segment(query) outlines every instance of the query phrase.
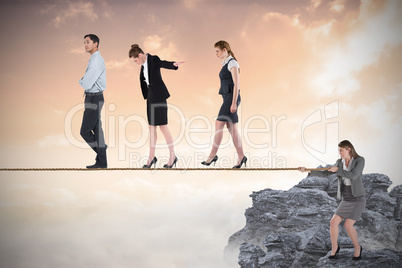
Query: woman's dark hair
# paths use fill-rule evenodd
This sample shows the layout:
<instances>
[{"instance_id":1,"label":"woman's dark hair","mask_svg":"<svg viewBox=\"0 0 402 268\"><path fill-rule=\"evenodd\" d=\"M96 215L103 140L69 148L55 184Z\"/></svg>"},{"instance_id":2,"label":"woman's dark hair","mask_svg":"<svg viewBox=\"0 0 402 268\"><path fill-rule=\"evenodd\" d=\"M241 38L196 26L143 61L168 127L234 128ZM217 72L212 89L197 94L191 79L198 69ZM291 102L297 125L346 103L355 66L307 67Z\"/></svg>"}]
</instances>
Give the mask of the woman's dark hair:
<instances>
[{"instance_id":1,"label":"woman's dark hair","mask_svg":"<svg viewBox=\"0 0 402 268\"><path fill-rule=\"evenodd\" d=\"M338 145L338 147L348 149L350 148L350 153L351 157L358 158L356 157L360 157L359 156L356 151L354 147L351 142L347 140L345 140L341 141Z\"/></svg>"},{"instance_id":2,"label":"woman's dark hair","mask_svg":"<svg viewBox=\"0 0 402 268\"><path fill-rule=\"evenodd\" d=\"M84 36L84 40L87 36L88 37L94 42L92 43L98 43L98 46L97 47L99 48L100 41L99 37L94 34L88 34Z\"/></svg>"},{"instance_id":3,"label":"woman's dark hair","mask_svg":"<svg viewBox=\"0 0 402 268\"><path fill-rule=\"evenodd\" d=\"M138 58L138 57L140 53L144 54L143 50L140 48L138 44L134 44L131 47L130 51L129 49L129 58Z\"/></svg>"}]
</instances>

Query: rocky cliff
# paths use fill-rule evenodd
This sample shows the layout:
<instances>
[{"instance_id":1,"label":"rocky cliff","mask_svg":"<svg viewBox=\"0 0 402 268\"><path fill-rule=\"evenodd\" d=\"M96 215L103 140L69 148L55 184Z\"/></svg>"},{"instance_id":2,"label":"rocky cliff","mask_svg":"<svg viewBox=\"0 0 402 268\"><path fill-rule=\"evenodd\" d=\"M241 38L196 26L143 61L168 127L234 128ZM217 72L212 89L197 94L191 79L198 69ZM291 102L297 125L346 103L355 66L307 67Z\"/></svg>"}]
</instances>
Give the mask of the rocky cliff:
<instances>
[{"instance_id":1,"label":"rocky cliff","mask_svg":"<svg viewBox=\"0 0 402 268\"><path fill-rule=\"evenodd\" d=\"M328 259L331 248L329 225L330 220L339 202L336 198L337 184L337 179L335 174L327 178L308 177L304 179L297 185L287 191L267 189L251 193L252 207L245 210L246 226L231 236L224 253L228 258L233 254L238 255L238 264L243 268L288 267L357 267L402 267L402 185L394 187L390 193L388 189L392 183L386 175L378 174L369 174L363 175L363 181L367 194L367 204L360 221L355 224L361 246L363 247L362 260L356 262L351 260L354 250L349 237L341 222L338 242L341 249L336 260Z\"/></svg>"}]
</instances>

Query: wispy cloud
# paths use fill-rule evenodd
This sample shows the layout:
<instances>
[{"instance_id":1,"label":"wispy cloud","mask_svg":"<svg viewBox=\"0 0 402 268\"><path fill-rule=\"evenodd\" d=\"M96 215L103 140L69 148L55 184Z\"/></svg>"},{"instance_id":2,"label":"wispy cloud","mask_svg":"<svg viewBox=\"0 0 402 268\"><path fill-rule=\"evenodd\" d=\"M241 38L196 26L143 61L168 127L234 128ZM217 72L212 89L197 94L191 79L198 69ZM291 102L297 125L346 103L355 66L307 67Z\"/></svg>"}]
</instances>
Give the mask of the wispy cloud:
<instances>
[{"instance_id":1,"label":"wispy cloud","mask_svg":"<svg viewBox=\"0 0 402 268\"><path fill-rule=\"evenodd\" d=\"M59 188L37 185L22 183L18 184L15 184L7 188L6 195L7 199L0 199L0 206L11 206L34 207L38 206L53 207L57 207L61 208L67 206L83 205L83 203L79 203L75 193L67 189L63 188Z\"/></svg>"},{"instance_id":2,"label":"wispy cloud","mask_svg":"<svg viewBox=\"0 0 402 268\"><path fill-rule=\"evenodd\" d=\"M396 1L389 1L382 12L373 12L370 5L365 2L362 3L360 16L354 22L345 27L345 33L338 37L337 41L328 45L329 40L325 40L323 35L313 41L319 45L323 40L323 49L317 51L325 61L323 69L313 77L314 85L321 89L320 93L324 95L330 95L334 93L343 95L347 92L349 96L360 89L360 84L355 74L366 67L376 63L388 46L394 46L402 42L402 36L397 34L399 26L392 23L398 15L396 5ZM333 36L328 37L333 41ZM338 28L340 23L343 23L338 21ZM331 30L330 26L327 30Z\"/></svg>"},{"instance_id":3,"label":"wispy cloud","mask_svg":"<svg viewBox=\"0 0 402 268\"><path fill-rule=\"evenodd\" d=\"M51 12L52 12L52 10L57 6L54 4L50 4L45 7L41 9L41 14L47 14Z\"/></svg>"},{"instance_id":4,"label":"wispy cloud","mask_svg":"<svg viewBox=\"0 0 402 268\"><path fill-rule=\"evenodd\" d=\"M197 4L202 1L200 0L183 0L184 6L189 9L191 9L196 8Z\"/></svg>"},{"instance_id":5,"label":"wispy cloud","mask_svg":"<svg viewBox=\"0 0 402 268\"><path fill-rule=\"evenodd\" d=\"M87 52L85 51L83 43L82 45L74 47L75 48L71 48L69 52L72 54L79 55L86 55Z\"/></svg>"},{"instance_id":6,"label":"wispy cloud","mask_svg":"<svg viewBox=\"0 0 402 268\"><path fill-rule=\"evenodd\" d=\"M54 112L58 115L64 115L65 113L65 112L61 110L55 109Z\"/></svg>"},{"instance_id":7,"label":"wispy cloud","mask_svg":"<svg viewBox=\"0 0 402 268\"><path fill-rule=\"evenodd\" d=\"M330 3L330 7L332 11L338 12L342 12L340 11L344 10L345 6L345 0L334 0L334 1Z\"/></svg>"},{"instance_id":8,"label":"wispy cloud","mask_svg":"<svg viewBox=\"0 0 402 268\"><path fill-rule=\"evenodd\" d=\"M323 0L311 0L309 6L307 8L308 11L313 11L319 7L322 1Z\"/></svg>"},{"instance_id":9,"label":"wispy cloud","mask_svg":"<svg viewBox=\"0 0 402 268\"><path fill-rule=\"evenodd\" d=\"M38 141L37 143L39 147L43 147L60 146L66 146L70 145L69 141L66 138L64 134L58 134L54 135L48 135Z\"/></svg>"},{"instance_id":10,"label":"wispy cloud","mask_svg":"<svg viewBox=\"0 0 402 268\"><path fill-rule=\"evenodd\" d=\"M116 69L118 70L128 68L129 68L132 66L128 63L130 63L128 59L123 59L121 60L110 60L105 63L107 69L110 70Z\"/></svg>"},{"instance_id":11,"label":"wispy cloud","mask_svg":"<svg viewBox=\"0 0 402 268\"><path fill-rule=\"evenodd\" d=\"M163 38L158 35L150 35L145 38L144 43L144 48L145 50L150 52L151 53L156 53L161 57L167 60L174 60L177 56L178 58L178 52L176 47L174 43L172 42L168 42L167 44L163 42Z\"/></svg>"},{"instance_id":12,"label":"wispy cloud","mask_svg":"<svg viewBox=\"0 0 402 268\"><path fill-rule=\"evenodd\" d=\"M113 16L113 12L111 8L106 0L98 0L103 8L103 16L106 18L111 18Z\"/></svg>"},{"instance_id":13,"label":"wispy cloud","mask_svg":"<svg viewBox=\"0 0 402 268\"><path fill-rule=\"evenodd\" d=\"M98 17L94 10L94 3L90 2L75 2L67 1L67 6L59 6L55 4L47 6L41 10L42 14L56 13L56 17L53 18L52 22L54 27L58 28L65 24L69 21L81 15L87 18L92 21L96 20Z\"/></svg>"},{"instance_id":14,"label":"wispy cloud","mask_svg":"<svg viewBox=\"0 0 402 268\"><path fill-rule=\"evenodd\" d=\"M32 267L50 266L55 267L79 267L89 262L95 267L162 267L186 267L185 263L194 263L193 268L214 267L234 267L224 265L222 256L224 247L230 234L239 229L244 223L243 211L249 202L248 195L255 184L240 178L232 178L233 183L229 186L216 180L206 184L204 176L198 182L190 181L186 178L168 181L154 176L150 177L118 179L107 177L92 177L87 175L84 180L76 176L58 179L56 188L53 179L43 183L27 177L18 183L11 182L0 190L0 211L2 215L2 240L6 250L20 249L21 255L16 259L12 255L4 256L1 261L21 266L29 260ZM26 241L38 241L35 247L41 250L32 250L32 246ZM91 248L91 253L85 252L86 248ZM101 258L94 256L101 252ZM69 259L61 256L74 256ZM236 256L232 261L236 263Z\"/></svg>"},{"instance_id":15,"label":"wispy cloud","mask_svg":"<svg viewBox=\"0 0 402 268\"><path fill-rule=\"evenodd\" d=\"M162 38L157 35L146 36L144 43L144 47L148 50L158 50L161 46L161 44Z\"/></svg>"},{"instance_id":16,"label":"wispy cloud","mask_svg":"<svg viewBox=\"0 0 402 268\"><path fill-rule=\"evenodd\" d=\"M148 14L146 17L147 22L152 23L154 23L156 20L156 16L151 14Z\"/></svg>"}]
</instances>

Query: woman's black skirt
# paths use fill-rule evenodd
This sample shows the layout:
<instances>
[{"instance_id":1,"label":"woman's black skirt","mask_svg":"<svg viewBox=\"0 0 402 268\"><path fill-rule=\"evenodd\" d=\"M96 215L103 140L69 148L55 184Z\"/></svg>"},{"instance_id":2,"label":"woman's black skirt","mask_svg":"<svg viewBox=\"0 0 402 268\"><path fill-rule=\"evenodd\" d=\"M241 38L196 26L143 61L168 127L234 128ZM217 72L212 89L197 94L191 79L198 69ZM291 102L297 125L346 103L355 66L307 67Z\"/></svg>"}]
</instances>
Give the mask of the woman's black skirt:
<instances>
[{"instance_id":1,"label":"woman's black skirt","mask_svg":"<svg viewBox=\"0 0 402 268\"><path fill-rule=\"evenodd\" d=\"M149 125L156 126L163 125L167 125L168 121L167 112L168 111L167 104L166 100L161 100L157 102L151 101L148 97L147 102L147 117Z\"/></svg>"},{"instance_id":2,"label":"woman's black skirt","mask_svg":"<svg viewBox=\"0 0 402 268\"><path fill-rule=\"evenodd\" d=\"M230 92L230 93L222 95L223 101L223 103L220 109L217 119L219 121L235 123L239 123L238 122L237 108L235 113L231 113L230 108L232 104L233 96L233 92ZM239 92L237 100L237 107L239 107L241 101L240 92Z\"/></svg>"}]
</instances>

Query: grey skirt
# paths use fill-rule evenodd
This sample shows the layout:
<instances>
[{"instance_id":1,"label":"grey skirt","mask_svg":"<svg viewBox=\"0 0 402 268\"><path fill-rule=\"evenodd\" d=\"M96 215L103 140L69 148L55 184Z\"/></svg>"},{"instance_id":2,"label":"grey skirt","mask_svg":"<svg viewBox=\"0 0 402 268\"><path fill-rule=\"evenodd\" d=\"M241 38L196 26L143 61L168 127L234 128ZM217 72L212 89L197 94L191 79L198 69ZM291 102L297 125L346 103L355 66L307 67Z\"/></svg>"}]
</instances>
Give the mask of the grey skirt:
<instances>
[{"instance_id":1,"label":"grey skirt","mask_svg":"<svg viewBox=\"0 0 402 268\"><path fill-rule=\"evenodd\" d=\"M351 186L345 186L344 184L341 185L342 199L342 200L337 209L335 213L337 215L345 219L349 218L356 221L360 218L363 211L366 205L366 198L365 196L355 197L352 195Z\"/></svg>"}]
</instances>

